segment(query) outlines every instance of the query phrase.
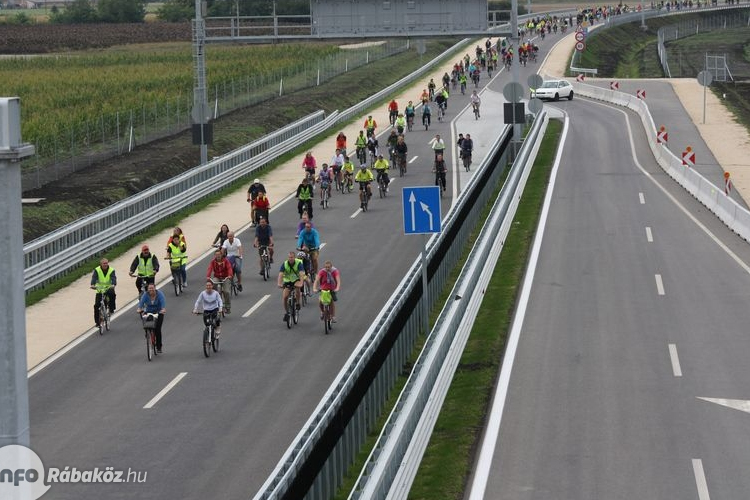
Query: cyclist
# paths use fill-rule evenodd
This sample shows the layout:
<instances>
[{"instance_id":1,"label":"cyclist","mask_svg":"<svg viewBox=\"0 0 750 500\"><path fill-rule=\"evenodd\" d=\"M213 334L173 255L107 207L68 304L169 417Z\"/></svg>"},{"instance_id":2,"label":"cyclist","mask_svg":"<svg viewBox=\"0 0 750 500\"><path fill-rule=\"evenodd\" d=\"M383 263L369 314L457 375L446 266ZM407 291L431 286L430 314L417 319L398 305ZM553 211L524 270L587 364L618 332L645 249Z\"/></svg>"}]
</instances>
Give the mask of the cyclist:
<instances>
[{"instance_id":1,"label":"cyclist","mask_svg":"<svg viewBox=\"0 0 750 500\"><path fill-rule=\"evenodd\" d=\"M481 99L478 94L476 90L475 89L470 97L470 100L472 105L477 111L477 116L480 116L479 111L479 110L481 103Z\"/></svg>"},{"instance_id":2,"label":"cyclist","mask_svg":"<svg viewBox=\"0 0 750 500\"><path fill-rule=\"evenodd\" d=\"M298 200L298 213L302 216L303 212L306 212L311 220L313 217L313 205L312 200L313 192L312 187L309 183L306 176L298 187L295 195Z\"/></svg>"},{"instance_id":3,"label":"cyclist","mask_svg":"<svg viewBox=\"0 0 750 500\"><path fill-rule=\"evenodd\" d=\"M316 164L316 160L313 155L311 151L310 151L305 154L302 163L302 168L310 177L314 179L315 175L315 171L317 166Z\"/></svg>"},{"instance_id":4,"label":"cyclist","mask_svg":"<svg viewBox=\"0 0 750 500\"><path fill-rule=\"evenodd\" d=\"M255 200L260 192L267 192L264 186L257 177L248 189L247 196L247 201L251 206L251 222L254 226L256 217L255 216Z\"/></svg>"},{"instance_id":5,"label":"cyclist","mask_svg":"<svg viewBox=\"0 0 750 500\"><path fill-rule=\"evenodd\" d=\"M438 155L443 155L445 148L445 144L444 142L441 138L439 134L436 134L432 146L432 150L433 148L436 160Z\"/></svg>"},{"instance_id":6,"label":"cyclist","mask_svg":"<svg viewBox=\"0 0 750 500\"><path fill-rule=\"evenodd\" d=\"M462 146L464 139L464 137L463 133L459 133L459 136L457 141L457 145L459 152L459 156L461 159L462 155Z\"/></svg>"},{"instance_id":7,"label":"cyclist","mask_svg":"<svg viewBox=\"0 0 750 500\"><path fill-rule=\"evenodd\" d=\"M209 280L213 278L218 281L223 281L232 278L233 274L232 265L230 261L224 255L222 249L217 249L214 254L214 259L211 260L207 268L206 277ZM231 306L231 290L228 289L226 285L221 285L225 299L224 300L225 313L229 314Z\"/></svg>"},{"instance_id":8,"label":"cyclist","mask_svg":"<svg viewBox=\"0 0 750 500\"><path fill-rule=\"evenodd\" d=\"M229 228L227 224L222 224L222 225L213 242L212 241L212 246L216 247L220 247L226 239L229 231Z\"/></svg>"},{"instance_id":9,"label":"cyclist","mask_svg":"<svg viewBox=\"0 0 750 500\"><path fill-rule=\"evenodd\" d=\"M305 226L309 223L311 227L315 228L315 223L310 220L306 212L305 211L302 216L300 221L299 221L295 235L295 238L299 238L299 234L304 230Z\"/></svg>"},{"instance_id":10,"label":"cyclist","mask_svg":"<svg viewBox=\"0 0 750 500\"><path fill-rule=\"evenodd\" d=\"M187 279L186 264L187 260L186 253L186 243L178 234L174 234L167 248L167 257L170 261L171 268L178 268L182 278L183 284L183 289L188 287Z\"/></svg>"},{"instance_id":11,"label":"cyclist","mask_svg":"<svg viewBox=\"0 0 750 500\"><path fill-rule=\"evenodd\" d=\"M425 105L429 102L429 94L426 89L423 89L423 91L420 96L420 100L424 106Z\"/></svg>"},{"instance_id":12,"label":"cyclist","mask_svg":"<svg viewBox=\"0 0 750 500\"><path fill-rule=\"evenodd\" d=\"M323 163L322 168L316 181L320 183L320 196L321 198L320 205L323 206L323 193L327 192L329 199L331 195L331 185L333 181L334 177L333 170L328 168L328 164Z\"/></svg>"},{"instance_id":13,"label":"cyclist","mask_svg":"<svg viewBox=\"0 0 750 500\"><path fill-rule=\"evenodd\" d=\"M341 284L340 273L338 269L333 266L331 261L327 260L324 264L324 268L317 273L312 289L314 293L320 290L327 290L331 292L331 301L330 305L331 321L336 323L335 312L335 303L337 300L337 292L339 292ZM321 319L323 319L323 303L319 301L319 306L321 313Z\"/></svg>"},{"instance_id":14,"label":"cyclist","mask_svg":"<svg viewBox=\"0 0 750 500\"><path fill-rule=\"evenodd\" d=\"M376 121L373 119L372 115L368 115L368 117L364 122L363 126L366 130L367 136L368 137L374 136L377 125Z\"/></svg>"},{"instance_id":15,"label":"cyclist","mask_svg":"<svg viewBox=\"0 0 750 500\"><path fill-rule=\"evenodd\" d=\"M236 275L237 289L240 293L243 290L241 282L243 257L244 251L240 239L235 237L234 232L230 232L227 239L222 246L223 252L231 264L233 273Z\"/></svg>"},{"instance_id":16,"label":"cyclist","mask_svg":"<svg viewBox=\"0 0 750 500\"><path fill-rule=\"evenodd\" d=\"M338 182L341 177L341 171L345 160L344 155L340 149L336 149L335 153L332 158L330 167L333 169L333 176L334 182Z\"/></svg>"},{"instance_id":17,"label":"cyclist","mask_svg":"<svg viewBox=\"0 0 750 500\"><path fill-rule=\"evenodd\" d=\"M215 316L215 335L218 339L221 331L221 317L219 313L224 307L223 301L220 293L215 290L212 281L208 279L205 286L205 290L200 292L193 307L193 314L203 313L204 323L205 325L209 316Z\"/></svg>"},{"instance_id":18,"label":"cyclist","mask_svg":"<svg viewBox=\"0 0 750 500\"><path fill-rule=\"evenodd\" d=\"M379 148L379 144L378 140L376 136L373 135L368 138L367 148L370 153L371 158L376 158L378 154Z\"/></svg>"},{"instance_id":19,"label":"cyclist","mask_svg":"<svg viewBox=\"0 0 750 500\"><path fill-rule=\"evenodd\" d=\"M368 169L366 164L361 164L360 168L355 177L355 182L359 183L360 189L360 194L364 191L369 200L371 196L371 191L370 184L374 179L372 172ZM360 198L362 202L360 208L364 208L364 204L362 198Z\"/></svg>"},{"instance_id":20,"label":"cyclist","mask_svg":"<svg viewBox=\"0 0 750 500\"><path fill-rule=\"evenodd\" d=\"M380 184L382 178L386 188L386 192L388 192L388 186L390 181L388 174L389 164L388 160L384 159L382 153L375 162L373 166L378 175L376 176L378 184Z\"/></svg>"},{"instance_id":21,"label":"cyclist","mask_svg":"<svg viewBox=\"0 0 750 500\"><path fill-rule=\"evenodd\" d=\"M162 354L163 343L162 342L162 328L165 312L166 314L166 300L163 292L157 290L155 284L152 283L147 286L147 292L141 296L137 309L138 313L142 314L146 313L157 314L157 319L155 325L156 349L158 354Z\"/></svg>"},{"instance_id":22,"label":"cyclist","mask_svg":"<svg viewBox=\"0 0 750 500\"><path fill-rule=\"evenodd\" d=\"M361 160L364 158L366 159L364 151L366 150L367 144L367 139L364 135L364 131L361 130L355 142L356 152L357 157Z\"/></svg>"},{"instance_id":23,"label":"cyclist","mask_svg":"<svg viewBox=\"0 0 750 500\"><path fill-rule=\"evenodd\" d=\"M442 154L436 154L434 171L436 174L436 179L435 181L436 185L444 191L446 190L446 173L447 171L443 155Z\"/></svg>"},{"instance_id":24,"label":"cyclist","mask_svg":"<svg viewBox=\"0 0 750 500\"><path fill-rule=\"evenodd\" d=\"M447 109L447 107L449 96L449 91L447 87L443 87L441 91L445 101L444 104L444 108Z\"/></svg>"},{"instance_id":25,"label":"cyclist","mask_svg":"<svg viewBox=\"0 0 750 500\"><path fill-rule=\"evenodd\" d=\"M297 243L297 248L301 250L306 250L311 260L312 274L316 273L318 269L318 254L320 246L320 237L318 231L308 222L303 230L300 232Z\"/></svg>"},{"instance_id":26,"label":"cyclist","mask_svg":"<svg viewBox=\"0 0 750 500\"><path fill-rule=\"evenodd\" d=\"M467 77L465 73L461 73L458 77L459 85L460 83L460 88L462 95L466 93L465 92L467 85Z\"/></svg>"},{"instance_id":27,"label":"cyclist","mask_svg":"<svg viewBox=\"0 0 750 500\"><path fill-rule=\"evenodd\" d=\"M391 161L394 162L395 146L398 140L399 135L395 129L392 129L390 134L387 140L387 145Z\"/></svg>"},{"instance_id":28,"label":"cyclist","mask_svg":"<svg viewBox=\"0 0 750 500\"><path fill-rule=\"evenodd\" d=\"M445 87L449 86L450 82L450 77L448 73L446 72L445 72L442 78L442 82L444 87Z\"/></svg>"},{"instance_id":29,"label":"cyclist","mask_svg":"<svg viewBox=\"0 0 750 500\"><path fill-rule=\"evenodd\" d=\"M403 133L406 128L407 124L406 119L403 114L399 113L398 116L395 121L395 124L397 128L398 134L403 134Z\"/></svg>"},{"instance_id":30,"label":"cyclist","mask_svg":"<svg viewBox=\"0 0 750 500\"><path fill-rule=\"evenodd\" d=\"M262 252L261 247L268 247L269 261L273 263L274 246L273 237L273 231L270 225L266 219L261 218L258 225L255 230L255 237L253 245L254 247L259 249L259 258L260 272L259 274L264 275L264 267L262 259Z\"/></svg>"},{"instance_id":31,"label":"cyclist","mask_svg":"<svg viewBox=\"0 0 750 500\"><path fill-rule=\"evenodd\" d=\"M431 110L429 106L430 105L424 104L422 108L422 123L423 125L428 127L430 125L431 121Z\"/></svg>"},{"instance_id":32,"label":"cyclist","mask_svg":"<svg viewBox=\"0 0 750 500\"><path fill-rule=\"evenodd\" d=\"M336 138L336 149L340 150L343 155L347 154L346 153L347 143L347 138L343 131L340 131Z\"/></svg>"},{"instance_id":33,"label":"cyclist","mask_svg":"<svg viewBox=\"0 0 750 500\"><path fill-rule=\"evenodd\" d=\"M148 285L155 282L155 276L158 272L160 267L158 259L155 255L151 254L148 245L143 245L140 253L136 256L131 264L129 272L130 277L136 276L136 269L137 271L137 277L135 283L137 289L140 293L141 287L144 282Z\"/></svg>"},{"instance_id":34,"label":"cyclist","mask_svg":"<svg viewBox=\"0 0 750 500\"><path fill-rule=\"evenodd\" d=\"M354 175L354 164L350 160L349 156L345 156L344 161L342 168L344 179L344 185L347 186L352 184Z\"/></svg>"},{"instance_id":35,"label":"cyclist","mask_svg":"<svg viewBox=\"0 0 750 500\"><path fill-rule=\"evenodd\" d=\"M429 98L430 102L431 101L433 100L435 95L436 85L433 79L431 78L428 84Z\"/></svg>"},{"instance_id":36,"label":"cyclist","mask_svg":"<svg viewBox=\"0 0 750 500\"><path fill-rule=\"evenodd\" d=\"M395 99L393 99L388 105L387 110L389 113L389 120L391 125L393 125L398 115L398 105Z\"/></svg>"},{"instance_id":37,"label":"cyclist","mask_svg":"<svg viewBox=\"0 0 750 500\"><path fill-rule=\"evenodd\" d=\"M438 110L439 112L438 117L441 121L441 115L442 117L445 113L445 109L447 108L447 101L445 97L442 92L436 96L435 101L435 102L439 109Z\"/></svg>"},{"instance_id":38,"label":"cyclist","mask_svg":"<svg viewBox=\"0 0 750 500\"><path fill-rule=\"evenodd\" d=\"M100 266L96 267L93 272L90 283L90 287L96 291L94 309L95 328L100 326L99 306L105 294L108 299L108 305L110 314L114 313L116 308L115 303L116 298L115 289L117 282L115 270L109 264L108 259L104 258L100 260Z\"/></svg>"},{"instance_id":39,"label":"cyclist","mask_svg":"<svg viewBox=\"0 0 750 500\"><path fill-rule=\"evenodd\" d=\"M404 111L408 126L409 125L413 125L414 121L415 113L415 108L412 102L413 101L409 101Z\"/></svg>"},{"instance_id":40,"label":"cyclist","mask_svg":"<svg viewBox=\"0 0 750 500\"><path fill-rule=\"evenodd\" d=\"M258 218L263 218L269 221L270 202L265 192L260 192L255 199L255 215L253 221L253 225L257 225Z\"/></svg>"},{"instance_id":41,"label":"cyclist","mask_svg":"<svg viewBox=\"0 0 750 500\"><path fill-rule=\"evenodd\" d=\"M404 173L406 173L407 165L406 159L408 148L404 140L404 136L399 136L398 140L395 147L396 158L397 162L403 162Z\"/></svg>"},{"instance_id":42,"label":"cyclist","mask_svg":"<svg viewBox=\"0 0 750 500\"><path fill-rule=\"evenodd\" d=\"M301 259L297 259L294 251L290 251L287 258L281 265L277 281L278 287L283 289L282 296L282 307L284 311L283 321L286 322L288 319L288 314L286 306L291 288L295 290L297 301L297 309L300 309L302 281L305 277L305 272L303 267L303 263Z\"/></svg>"}]
</instances>

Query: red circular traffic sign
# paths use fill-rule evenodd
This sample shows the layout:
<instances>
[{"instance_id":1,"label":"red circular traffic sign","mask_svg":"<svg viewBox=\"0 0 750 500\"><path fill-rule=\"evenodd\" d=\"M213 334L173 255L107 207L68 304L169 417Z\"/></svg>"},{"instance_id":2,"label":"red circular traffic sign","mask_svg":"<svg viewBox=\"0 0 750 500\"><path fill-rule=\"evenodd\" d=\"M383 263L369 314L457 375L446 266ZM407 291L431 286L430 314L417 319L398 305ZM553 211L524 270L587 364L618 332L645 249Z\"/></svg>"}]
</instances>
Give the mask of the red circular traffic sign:
<instances>
[{"instance_id":1,"label":"red circular traffic sign","mask_svg":"<svg viewBox=\"0 0 750 500\"><path fill-rule=\"evenodd\" d=\"M576 41L581 42L583 42L585 38L585 34L581 31L579 31L575 33L575 37Z\"/></svg>"},{"instance_id":2,"label":"red circular traffic sign","mask_svg":"<svg viewBox=\"0 0 750 500\"><path fill-rule=\"evenodd\" d=\"M585 43L580 41L575 44L575 49L580 52L584 50L585 48Z\"/></svg>"}]
</instances>

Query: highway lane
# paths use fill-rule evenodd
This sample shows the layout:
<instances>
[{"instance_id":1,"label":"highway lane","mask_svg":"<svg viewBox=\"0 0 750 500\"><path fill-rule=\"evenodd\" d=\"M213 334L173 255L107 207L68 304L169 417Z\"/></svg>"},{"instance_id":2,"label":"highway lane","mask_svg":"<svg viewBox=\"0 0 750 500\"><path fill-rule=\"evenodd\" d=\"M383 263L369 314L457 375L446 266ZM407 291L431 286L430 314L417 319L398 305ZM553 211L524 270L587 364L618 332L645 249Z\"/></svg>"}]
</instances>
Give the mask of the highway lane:
<instances>
[{"instance_id":1,"label":"highway lane","mask_svg":"<svg viewBox=\"0 0 750 500\"><path fill-rule=\"evenodd\" d=\"M262 484L421 249L422 239L403 236L400 188L409 185L433 185L431 139L437 131L449 138L452 125L434 123L428 133L418 128L406 137L412 159L406 178L396 177L387 200L372 199L368 213L358 213L357 193L333 196L329 210L315 209L314 220L326 245L321 252L321 262L329 257L342 272L343 287L333 334L325 338L314 306L303 309L300 324L289 331L283 323L279 292L274 281L265 283L257 273L251 234L243 231L238 235L246 249L244 292L233 301L232 315L224 322L220 352L209 359L202 357L200 318L189 314L200 288L207 258L189 270L190 289L178 299L165 287L168 302L163 355L147 363L140 320L130 311L115 320L111 333L91 338L30 379L31 435L33 446L47 467L76 467L79 471L110 466L118 470L148 472L146 483L124 485L94 484L54 485L45 498L247 498ZM270 214L276 242L275 272L287 251L294 246L293 234L298 220L295 201L281 205ZM179 374L186 375L150 409L143 407ZM454 117L461 99L455 96L450 101L449 117ZM246 319L242 315L266 296L270 296ZM120 269L121 286L132 286ZM445 198L443 213L448 211L450 198Z\"/></svg>"},{"instance_id":2,"label":"highway lane","mask_svg":"<svg viewBox=\"0 0 750 500\"><path fill-rule=\"evenodd\" d=\"M750 463L746 442L750 428L746 414L703 401L697 397L743 398L750 371L745 360L750 349L746 331L750 254L748 248L664 175L651 158L637 119L629 114L635 144L631 149L623 112L579 99L557 105L570 114L571 128L563 154L507 397L504 415L484 499L599 498L735 498L743 498L750 486L746 471Z\"/></svg>"}]
</instances>

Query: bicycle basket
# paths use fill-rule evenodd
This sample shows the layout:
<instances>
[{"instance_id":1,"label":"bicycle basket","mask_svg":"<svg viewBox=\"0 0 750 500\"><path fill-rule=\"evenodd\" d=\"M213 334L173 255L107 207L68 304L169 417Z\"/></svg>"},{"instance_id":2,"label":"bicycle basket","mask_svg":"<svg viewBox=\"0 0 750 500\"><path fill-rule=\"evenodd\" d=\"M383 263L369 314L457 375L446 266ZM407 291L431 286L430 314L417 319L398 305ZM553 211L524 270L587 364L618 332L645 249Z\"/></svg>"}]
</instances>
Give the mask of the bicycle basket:
<instances>
[{"instance_id":1,"label":"bicycle basket","mask_svg":"<svg viewBox=\"0 0 750 500\"><path fill-rule=\"evenodd\" d=\"M329 305L332 301L332 296L331 291L327 290L321 290L320 295L320 300L323 305Z\"/></svg>"},{"instance_id":2,"label":"bicycle basket","mask_svg":"<svg viewBox=\"0 0 750 500\"><path fill-rule=\"evenodd\" d=\"M156 317L147 316L146 318L142 317L143 324L143 328L146 329L155 329L156 323Z\"/></svg>"}]
</instances>

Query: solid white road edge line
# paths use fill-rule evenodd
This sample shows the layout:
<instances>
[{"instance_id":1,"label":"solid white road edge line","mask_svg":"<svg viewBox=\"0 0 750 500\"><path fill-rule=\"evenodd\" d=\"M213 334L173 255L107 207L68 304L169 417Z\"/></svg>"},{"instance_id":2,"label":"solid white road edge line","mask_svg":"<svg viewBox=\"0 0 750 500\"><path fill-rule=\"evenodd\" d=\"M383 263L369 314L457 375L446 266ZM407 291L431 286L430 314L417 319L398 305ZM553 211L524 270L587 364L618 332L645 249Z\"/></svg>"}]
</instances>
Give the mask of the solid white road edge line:
<instances>
[{"instance_id":1,"label":"solid white road edge line","mask_svg":"<svg viewBox=\"0 0 750 500\"><path fill-rule=\"evenodd\" d=\"M146 404L143 408L148 409L153 408L156 403L163 397L173 388L187 375L187 372L181 372L164 388Z\"/></svg>"},{"instance_id":2,"label":"solid white road edge line","mask_svg":"<svg viewBox=\"0 0 750 500\"><path fill-rule=\"evenodd\" d=\"M260 307L264 302L270 298L270 294L266 294L268 295L265 295L260 299L246 312L242 315L243 319L248 317Z\"/></svg>"},{"instance_id":3,"label":"solid white road edge line","mask_svg":"<svg viewBox=\"0 0 750 500\"><path fill-rule=\"evenodd\" d=\"M701 459L692 459L692 465L694 474L699 497L700 500L710 500L707 484Z\"/></svg>"},{"instance_id":4,"label":"solid white road edge line","mask_svg":"<svg viewBox=\"0 0 750 500\"><path fill-rule=\"evenodd\" d=\"M564 127L550 179L549 188L546 194L539 225L534 241L532 252L516 312L507 345L498 382L493 399L492 406L480 452L470 492L469 500L483 500L490 472L491 464L496 447L515 354L519 343L520 334L530 297L531 289L544 234L562 154L569 127L569 120L566 113Z\"/></svg>"},{"instance_id":5,"label":"solid white road edge line","mask_svg":"<svg viewBox=\"0 0 750 500\"><path fill-rule=\"evenodd\" d=\"M715 235L703 224L695 217L663 186L648 172L642 166L638 161L629 117L624 111L613 106L593 101L590 102L594 104L614 109L623 114L626 120L626 122L631 150L631 154L638 169L671 201L701 230L713 241L748 274L750 274L750 267L744 262Z\"/></svg>"},{"instance_id":6,"label":"solid white road edge line","mask_svg":"<svg viewBox=\"0 0 750 500\"><path fill-rule=\"evenodd\" d=\"M658 295L662 296L666 294L665 293L662 278L660 274L655 274L655 279L657 290Z\"/></svg>"},{"instance_id":7,"label":"solid white road edge line","mask_svg":"<svg viewBox=\"0 0 750 500\"><path fill-rule=\"evenodd\" d=\"M682 375L677 349L675 344L668 344L669 353L674 376L677 377L681 377Z\"/></svg>"},{"instance_id":8,"label":"solid white road edge line","mask_svg":"<svg viewBox=\"0 0 750 500\"><path fill-rule=\"evenodd\" d=\"M653 238L652 231L650 227L647 227L645 228L646 232L647 242L653 242Z\"/></svg>"}]
</instances>

